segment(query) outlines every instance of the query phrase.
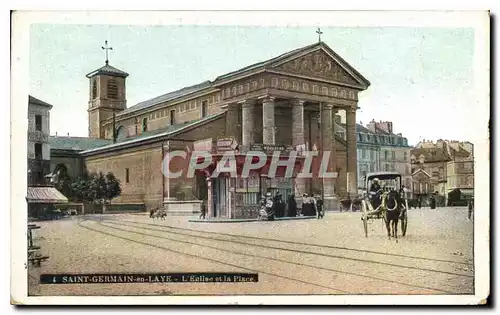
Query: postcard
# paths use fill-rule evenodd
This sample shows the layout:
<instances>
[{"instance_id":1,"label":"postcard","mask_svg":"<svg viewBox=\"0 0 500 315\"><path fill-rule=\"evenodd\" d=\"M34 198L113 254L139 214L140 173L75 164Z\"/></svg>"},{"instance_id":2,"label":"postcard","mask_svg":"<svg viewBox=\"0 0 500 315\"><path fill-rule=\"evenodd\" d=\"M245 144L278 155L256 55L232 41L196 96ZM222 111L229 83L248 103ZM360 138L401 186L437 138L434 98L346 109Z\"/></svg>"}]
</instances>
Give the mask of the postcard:
<instances>
[{"instance_id":1,"label":"postcard","mask_svg":"<svg viewBox=\"0 0 500 315\"><path fill-rule=\"evenodd\" d=\"M293 304L364 305L425 304L485 305L490 293L489 101L490 19L488 11L320 11L149 11L17 11L12 13L11 218L11 303L24 305L101 304L155 304L168 305L205 304L278 305Z\"/></svg>"}]
</instances>

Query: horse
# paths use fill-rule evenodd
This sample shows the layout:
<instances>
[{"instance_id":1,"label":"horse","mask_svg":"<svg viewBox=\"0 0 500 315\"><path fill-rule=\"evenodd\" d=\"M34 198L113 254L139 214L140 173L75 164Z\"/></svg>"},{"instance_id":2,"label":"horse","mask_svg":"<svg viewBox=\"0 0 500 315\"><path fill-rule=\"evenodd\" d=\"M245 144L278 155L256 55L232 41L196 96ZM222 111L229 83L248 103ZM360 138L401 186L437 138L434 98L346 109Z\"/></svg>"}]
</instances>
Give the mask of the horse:
<instances>
[{"instance_id":1,"label":"horse","mask_svg":"<svg viewBox=\"0 0 500 315\"><path fill-rule=\"evenodd\" d=\"M395 238L397 243L397 230L399 218L401 211L402 202L398 192L393 190L384 194L383 200L385 208L385 219L386 227L389 240L391 236Z\"/></svg>"},{"instance_id":2,"label":"horse","mask_svg":"<svg viewBox=\"0 0 500 315\"><path fill-rule=\"evenodd\" d=\"M162 220L165 220L166 214L165 210L161 209L154 211L151 212L150 217L151 219L152 217L154 221L155 218L158 218Z\"/></svg>"}]
</instances>

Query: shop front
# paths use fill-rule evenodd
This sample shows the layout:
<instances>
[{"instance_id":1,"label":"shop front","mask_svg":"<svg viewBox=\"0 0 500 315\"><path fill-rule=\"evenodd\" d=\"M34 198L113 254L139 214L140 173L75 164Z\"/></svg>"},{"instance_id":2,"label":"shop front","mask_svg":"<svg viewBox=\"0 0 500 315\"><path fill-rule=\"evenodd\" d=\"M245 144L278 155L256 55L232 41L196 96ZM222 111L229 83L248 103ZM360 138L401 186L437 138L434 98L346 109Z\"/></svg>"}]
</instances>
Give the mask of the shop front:
<instances>
[{"instance_id":1,"label":"shop front","mask_svg":"<svg viewBox=\"0 0 500 315\"><path fill-rule=\"evenodd\" d=\"M204 176L207 183L208 194L207 211L207 218L223 218L232 219L253 218L257 217L260 206L260 200L266 193L270 192L272 196L281 195L284 202L294 193L295 179L303 164L303 157L296 157L294 161L290 162L290 156L291 148L282 146L271 146L253 145L247 150L242 149L236 150L223 150L215 148L211 157L212 161L207 167L196 171ZM274 151L280 151L280 156L273 159L281 161L275 171L271 170ZM231 160L234 156L235 171L227 171ZM245 162L253 165L248 173L244 174ZM196 163L203 163L202 158ZM287 175L287 167L291 168ZM258 156L254 155L258 151ZM288 162L288 166L283 165Z\"/></svg>"}]
</instances>

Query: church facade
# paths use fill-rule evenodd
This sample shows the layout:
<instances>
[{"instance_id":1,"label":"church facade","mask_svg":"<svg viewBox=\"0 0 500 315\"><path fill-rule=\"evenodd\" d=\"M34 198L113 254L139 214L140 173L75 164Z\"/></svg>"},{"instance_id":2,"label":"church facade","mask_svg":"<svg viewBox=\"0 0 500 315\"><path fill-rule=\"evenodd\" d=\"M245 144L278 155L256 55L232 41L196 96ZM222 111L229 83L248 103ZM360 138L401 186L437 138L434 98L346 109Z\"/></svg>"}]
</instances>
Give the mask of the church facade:
<instances>
[{"instance_id":1,"label":"church facade","mask_svg":"<svg viewBox=\"0 0 500 315\"><path fill-rule=\"evenodd\" d=\"M89 138L113 139L113 143L81 152L88 171L113 172L122 182L122 195L114 202L131 203L144 203L147 209L164 207L171 200L191 199L206 200L208 207L208 216L233 218L254 216L258 195L270 190L278 191L287 196L313 192L322 194L327 208L334 207L337 199L357 192L356 111L358 107L358 94L368 88L371 83L322 41L218 77L212 81L208 81L157 97L127 108L126 99L126 83L127 73L108 64L88 74L89 84ZM238 178L232 179L222 175L214 179L199 173L193 178L170 178L162 173L163 161L167 153L176 150L191 150L201 143L209 143L208 148L216 160L228 139L234 143L237 156L245 156L246 152L260 150L270 156L274 150L288 151L302 148L308 150L331 151L327 170L339 173L337 178L290 179L268 178L259 170L246 179ZM345 111L346 137L335 136L335 116L340 111ZM181 169L184 162L176 162Z\"/></svg>"}]
</instances>

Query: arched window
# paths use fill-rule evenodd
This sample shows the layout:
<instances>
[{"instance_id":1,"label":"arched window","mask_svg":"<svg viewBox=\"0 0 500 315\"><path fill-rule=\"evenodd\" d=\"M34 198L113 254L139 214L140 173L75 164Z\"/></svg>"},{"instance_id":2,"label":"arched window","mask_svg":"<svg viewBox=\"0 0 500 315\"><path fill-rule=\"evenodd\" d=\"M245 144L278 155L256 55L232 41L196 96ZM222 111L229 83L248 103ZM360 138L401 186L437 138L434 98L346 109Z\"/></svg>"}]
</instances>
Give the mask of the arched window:
<instances>
[{"instance_id":1,"label":"arched window","mask_svg":"<svg viewBox=\"0 0 500 315\"><path fill-rule=\"evenodd\" d=\"M113 99L117 99L118 97L118 87L116 82L114 79L110 79L107 83L107 94L108 98Z\"/></svg>"},{"instance_id":2,"label":"arched window","mask_svg":"<svg viewBox=\"0 0 500 315\"><path fill-rule=\"evenodd\" d=\"M126 138L126 134L125 127L122 125L120 125L116 130L116 139L121 139Z\"/></svg>"},{"instance_id":3,"label":"arched window","mask_svg":"<svg viewBox=\"0 0 500 315\"><path fill-rule=\"evenodd\" d=\"M145 117L144 119L143 117L142 124L142 130L143 132L147 132L147 117Z\"/></svg>"},{"instance_id":4,"label":"arched window","mask_svg":"<svg viewBox=\"0 0 500 315\"><path fill-rule=\"evenodd\" d=\"M97 96L97 84L96 79L93 79L92 82L92 99L95 99Z\"/></svg>"}]
</instances>

